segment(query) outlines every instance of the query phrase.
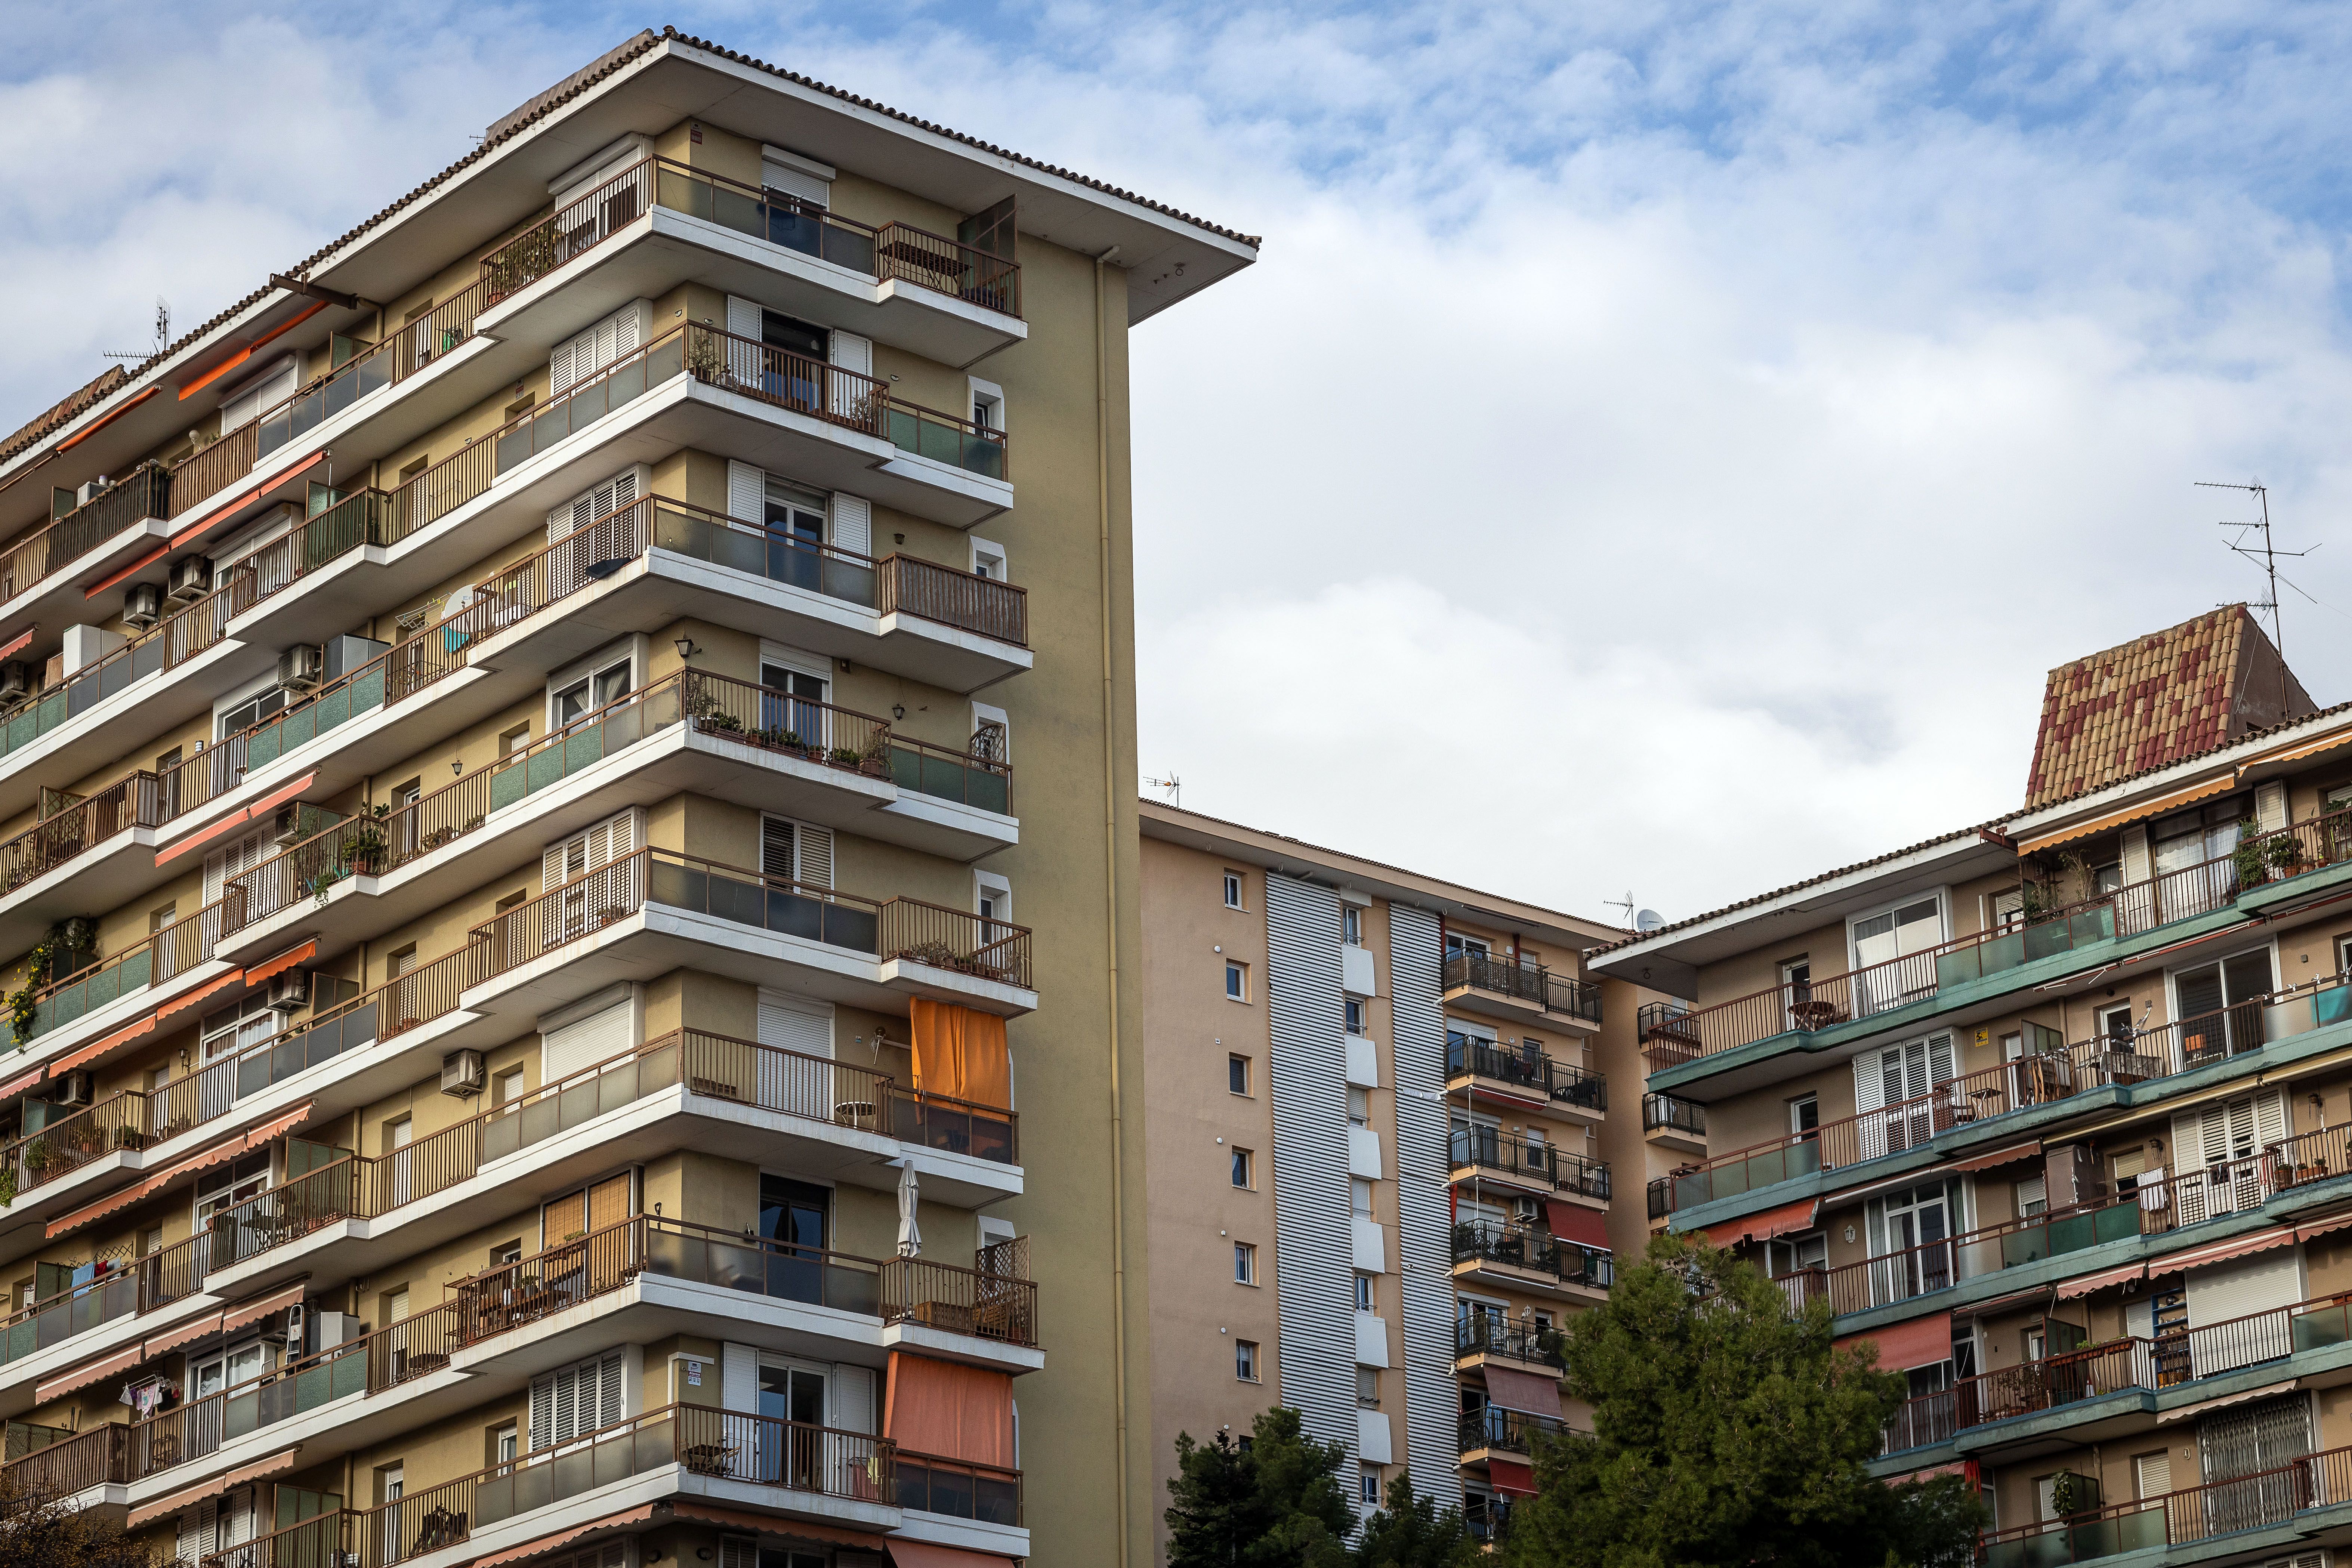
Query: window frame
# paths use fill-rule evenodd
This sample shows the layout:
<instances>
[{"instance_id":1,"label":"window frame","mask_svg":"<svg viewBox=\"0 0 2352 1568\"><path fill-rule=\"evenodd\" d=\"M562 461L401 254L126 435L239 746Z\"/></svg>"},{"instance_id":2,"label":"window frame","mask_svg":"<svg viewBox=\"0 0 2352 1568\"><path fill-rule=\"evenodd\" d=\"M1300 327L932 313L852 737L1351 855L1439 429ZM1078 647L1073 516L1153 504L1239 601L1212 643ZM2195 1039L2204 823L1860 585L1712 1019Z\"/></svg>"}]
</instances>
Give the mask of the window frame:
<instances>
[{"instance_id":1,"label":"window frame","mask_svg":"<svg viewBox=\"0 0 2352 1568\"><path fill-rule=\"evenodd\" d=\"M1259 1342L1236 1337L1234 1341L1234 1374L1237 1381L1254 1384L1263 1383Z\"/></svg>"},{"instance_id":2,"label":"window frame","mask_svg":"<svg viewBox=\"0 0 2352 1568\"><path fill-rule=\"evenodd\" d=\"M1234 1190L1255 1191L1255 1151L1235 1145L1228 1145L1230 1184Z\"/></svg>"},{"instance_id":3,"label":"window frame","mask_svg":"<svg viewBox=\"0 0 2352 1568\"><path fill-rule=\"evenodd\" d=\"M1254 1098L1251 1089L1251 1058L1239 1053L1228 1053L1228 1093L1240 1098ZM1239 1087L1235 1087L1236 1078L1239 1081Z\"/></svg>"},{"instance_id":4,"label":"window frame","mask_svg":"<svg viewBox=\"0 0 2352 1568\"><path fill-rule=\"evenodd\" d=\"M1248 983L1248 963L1229 959L1224 961L1224 996L1229 1001L1246 1005L1250 999Z\"/></svg>"},{"instance_id":5,"label":"window frame","mask_svg":"<svg viewBox=\"0 0 2352 1568\"><path fill-rule=\"evenodd\" d=\"M1243 874L1227 868L1223 874L1223 907L1230 910L1239 910L1244 908L1244 900L1245 883Z\"/></svg>"}]
</instances>

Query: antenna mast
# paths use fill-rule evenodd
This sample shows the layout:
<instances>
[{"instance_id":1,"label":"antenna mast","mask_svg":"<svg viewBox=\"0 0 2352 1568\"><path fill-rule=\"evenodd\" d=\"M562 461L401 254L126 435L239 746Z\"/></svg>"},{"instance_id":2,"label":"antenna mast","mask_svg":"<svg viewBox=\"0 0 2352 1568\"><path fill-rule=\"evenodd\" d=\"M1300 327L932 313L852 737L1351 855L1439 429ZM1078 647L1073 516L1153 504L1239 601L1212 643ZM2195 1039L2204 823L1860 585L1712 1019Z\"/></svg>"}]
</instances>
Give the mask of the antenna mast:
<instances>
[{"instance_id":1,"label":"antenna mast","mask_svg":"<svg viewBox=\"0 0 2352 1568\"><path fill-rule=\"evenodd\" d=\"M170 309L166 300L159 295L156 301L153 346L149 350L141 352L108 352L100 355L112 360L142 362L161 353L170 342Z\"/></svg>"},{"instance_id":2,"label":"antenna mast","mask_svg":"<svg viewBox=\"0 0 2352 1568\"><path fill-rule=\"evenodd\" d=\"M1166 778L1147 778L1144 782L1150 787L1165 791L1169 797L1168 804L1181 810L1181 779L1173 771L1170 771Z\"/></svg>"},{"instance_id":3,"label":"antenna mast","mask_svg":"<svg viewBox=\"0 0 2352 1568\"><path fill-rule=\"evenodd\" d=\"M2259 520L2236 521L2223 520L2216 525L2240 530L2239 537L2227 545L2231 551L2261 565L2265 574L2268 598L2252 607L2270 612L2272 638L2284 666L2284 643L2280 615L2276 561L2281 555L2293 559L2310 554L2310 551L2280 552L2274 548L2267 500L2267 488L2258 481L2247 483L2194 481L2196 488L2229 489L2252 494L2258 500L2262 513ZM2246 544L2247 531L2259 530L2262 540L2258 549ZM2284 678L2282 681L2282 704L2284 709Z\"/></svg>"}]
</instances>

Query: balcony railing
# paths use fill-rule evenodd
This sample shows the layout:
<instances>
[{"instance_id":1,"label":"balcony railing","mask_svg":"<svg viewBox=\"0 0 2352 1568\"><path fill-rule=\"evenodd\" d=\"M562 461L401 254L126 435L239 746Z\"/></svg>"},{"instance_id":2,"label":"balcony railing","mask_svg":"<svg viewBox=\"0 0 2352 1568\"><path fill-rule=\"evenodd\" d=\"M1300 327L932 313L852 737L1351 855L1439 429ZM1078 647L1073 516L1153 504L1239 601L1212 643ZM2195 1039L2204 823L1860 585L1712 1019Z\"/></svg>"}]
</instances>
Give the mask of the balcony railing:
<instances>
[{"instance_id":1,"label":"balcony railing","mask_svg":"<svg viewBox=\"0 0 2352 1568\"><path fill-rule=\"evenodd\" d=\"M1476 1411L1461 1412L1458 1423L1460 1444L1459 1452L1465 1455L1482 1449L1511 1453L1525 1456L1532 1454L1538 1441L1558 1437L1569 1430L1564 1423L1555 1418L1527 1414L1490 1405Z\"/></svg>"},{"instance_id":2,"label":"balcony railing","mask_svg":"<svg viewBox=\"0 0 2352 1568\"><path fill-rule=\"evenodd\" d=\"M87 502L58 518L0 554L0 603L13 598L146 519L170 519L172 475L162 464L143 463Z\"/></svg>"},{"instance_id":3,"label":"balcony railing","mask_svg":"<svg viewBox=\"0 0 2352 1568\"><path fill-rule=\"evenodd\" d=\"M1644 1131L1670 1130L1703 1139L1707 1129L1705 1106L1664 1094L1645 1092L1643 1103Z\"/></svg>"},{"instance_id":4,"label":"balcony railing","mask_svg":"<svg viewBox=\"0 0 2352 1568\"><path fill-rule=\"evenodd\" d=\"M13 892L33 880L58 868L102 843L134 827L156 827L163 820L156 774L142 771L131 773L5 841L0 841L0 892Z\"/></svg>"},{"instance_id":5,"label":"balcony railing","mask_svg":"<svg viewBox=\"0 0 2352 1568\"><path fill-rule=\"evenodd\" d=\"M117 954L99 959L34 992L32 1022L21 1038L28 1042L75 1022L87 1014L149 986L165 982L211 959L220 932L221 904L215 901L187 919L169 925Z\"/></svg>"},{"instance_id":6,"label":"balcony railing","mask_svg":"<svg viewBox=\"0 0 2352 1568\"><path fill-rule=\"evenodd\" d=\"M102 1324L170 1305L202 1289L208 1252L201 1234L100 1273L20 1310L0 1323L0 1365L17 1362Z\"/></svg>"},{"instance_id":7,"label":"balcony railing","mask_svg":"<svg viewBox=\"0 0 2352 1568\"><path fill-rule=\"evenodd\" d=\"M1596 1024L1601 1021L1600 986L1595 983L1553 974L1548 966L1464 952L1444 959L1443 969L1443 989L1449 994L1465 989L1491 993L1534 1004L1548 1012L1579 1018Z\"/></svg>"},{"instance_id":8,"label":"balcony railing","mask_svg":"<svg viewBox=\"0 0 2352 1568\"><path fill-rule=\"evenodd\" d=\"M1565 1152L1552 1144L1481 1126L1455 1126L1449 1133L1449 1163L1455 1172L1493 1173L1512 1181L1605 1200L1612 1194L1608 1163Z\"/></svg>"},{"instance_id":9,"label":"balcony railing","mask_svg":"<svg viewBox=\"0 0 2352 1568\"><path fill-rule=\"evenodd\" d=\"M614 860L493 918L468 932L469 984L480 984L635 914L649 904L688 910L871 956L880 962L908 961L1025 989L1030 977L1028 930L903 897L878 901L661 849L646 849Z\"/></svg>"},{"instance_id":10,"label":"balcony railing","mask_svg":"<svg viewBox=\"0 0 2352 1568\"><path fill-rule=\"evenodd\" d=\"M2306 1456L2262 1471L2105 1506L2061 1518L1987 1532L1980 1539L1978 1559L1989 1568L2042 1568L2149 1549L2184 1545L2291 1521L2298 1513L2352 1501L2352 1447L2340 1447Z\"/></svg>"},{"instance_id":11,"label":"balcony railing","mask_svg":"<svg viewBox=\"0 0 2352 1568\"><path fill-rule=\"evenodd\" d=\"M1452 1252L1454 1262L1486 1261L1549 1275L1562 1283L1605 1290L1613 1284L1613 1254L1562 1240L1524 1226L1464 1221L1452 1226Z\"/></svg>"},{"instance_id":12,"label":"balcony railing","mask_svg":"<svg viewBox=\"0 0 2352 1568\"><path fill-rule=\"evenodd\" d=\"M1457 1360L1476 1354L1489 1354L1529 1364L1565 1369L1564 1341L1559 1329L1513 1323L1496 1313L1479 1312L1455 1320L1455 1353Z\"/></svg>"},{"instance_id":13,"label":"balcony railing","mask_svg":"<svg viewBox=\"0 0 2352 1568\"><path fill-rule=\"evenodd\" d=\"M1599 1111L1607 1110L1605 1076L1554 1061L1533 1044L1514 1049L1450 1031L1447 1037L1447 1071L1449 1079L1473 1076L1510 1085L1550 1100Z\"/></svg>"},{"instance_id":14,"label":"balcony railing","mask_svg":"<svg viewBox=\"0 0 2352 1568\"><path fill-rule=\"evenodd\" d=\"M898 1508L1016 1527L1023 1523L1022 1472L899 1449L896 1461L895 1501Z\"/></svg>"},{"instance_id":15,"label":"balcony railing","mask_svg":"<svg viewBox=\"0 0 2352 1568\"><path fill-rule=\"evenodd\" d=\"M2225 1008L2151 1028L2126 1028L2062 1047L2035 1052L1948 1080L1921 1096L1715 1157L1652 1184L1665 1206L1653 1199L1654 1216L1737 1195L1817 1172L1832 1171L1923 1147L1941 1134L2113 1085L2130 1085L2186 1071L2352 1017L2352 982L2333 974L2316 982L2248 999Z\"/></svg>"},{"instance_id":16,"label":"balcony railing","mask_svg":"<svg viewBox=\"0 0 2352 1568\"><path fill-rule=\"evenodd\" d=\"M832 215L822 206L777 191L754 187L656 156L631 166L492 253L481 264L493 300L509 296L619 233L656 204L877 279L905 280L1015 318L1019 316L1019 268L1014 263L896 222L878 229Z\"/></svg>"}]
</instances>

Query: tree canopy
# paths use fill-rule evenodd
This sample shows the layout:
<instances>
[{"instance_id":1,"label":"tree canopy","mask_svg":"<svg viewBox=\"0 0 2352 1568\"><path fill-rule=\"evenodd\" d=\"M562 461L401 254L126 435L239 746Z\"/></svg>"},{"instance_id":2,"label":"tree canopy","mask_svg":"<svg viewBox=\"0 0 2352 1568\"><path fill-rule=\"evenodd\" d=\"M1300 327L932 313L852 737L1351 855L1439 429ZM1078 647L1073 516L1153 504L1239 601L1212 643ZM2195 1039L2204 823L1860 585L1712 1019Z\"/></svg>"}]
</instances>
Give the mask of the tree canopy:
<instances>
[{"instance_id":1,"label":"tree canopy","mask_svg":"<svg viewBox=\"0 0 2352 1568\"><path fill-rule=\"evenodd\" d=\"M1305 1436L1297 1409L1275 1407L1256 1415L1246 1448L1222 1431L1205 1446L1181 1433L1176 1442L1179 1473L1168 1482L1173 1500L1164 1516L1171 1530L1167 1568L1349 1568L1346 1537L1356 1522L1354 1510L1338 1478L1347 1458L1343 1447Z\"/></svg>"},{"instance_id":2,"label":"tree canopy","mask_svg":"<svg viewBox=\"0 0 2352 1568\"><path fill-rule=\"evenodd\" d=\"M1538 1494L1514 1508L1504 1556L1510 1568L1748 1568L1941 1567L1970 1558L1982 1509L1958 1476L1888 1487L1866 1473L1882 1426L1907 1393L1903 1377L1875 1370L1875 1349L1833 1350L1827 1303L1816 1300L1793 1315L1776 1284L1701 1237L1655 1237L1644 1261L1621 1272L1608 1304L1578 1315L1566 1332L1567 1393L1591 1406L1593 1431L1544 1442L1535 1458Z\"/></svg>"},{"instance_id":3,"label":"tree canopy","mask_svg":"<svg viewBox=\"0 0 2352 1568\"><path fill-rule=\"evenodd\" d=\"M99 1515L79 1509L53 1492L27 1487L6 1470L0 1470L0 1561L12 1568L149 1568L148 1553L123 1535L121 1526Z\"/></svg>"}]
</instances>

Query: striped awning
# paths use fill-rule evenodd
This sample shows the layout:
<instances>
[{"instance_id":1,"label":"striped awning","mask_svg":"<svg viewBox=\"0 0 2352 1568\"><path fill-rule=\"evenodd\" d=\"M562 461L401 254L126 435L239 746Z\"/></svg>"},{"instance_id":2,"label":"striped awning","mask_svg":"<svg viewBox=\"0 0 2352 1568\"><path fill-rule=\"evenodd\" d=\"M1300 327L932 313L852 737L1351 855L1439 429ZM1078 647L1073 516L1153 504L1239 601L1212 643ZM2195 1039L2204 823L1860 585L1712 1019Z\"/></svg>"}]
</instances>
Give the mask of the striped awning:
<instances>
[{"instance_id":1,"label":"striped awning","mask_svg":"<svg viewBox=\"0 0 2352 1568\"><path fill-rule=\"evenodd\" d=\"M134 1181L102 1198L47 1223L44 1231L45 1239L53 1239L138 1201L148 1190L148 1183Z\"/></svg>"},{"instance_id":2,"label":"striped awning","mask_svg":"<svg viewBox=\"0 0 2352 1568\"><path fill-rule=\"evenodd\" d=\"M256 984L314 957L318 951L318 942L313 939L247 969L243 977L248 985Z\"/></svg>"},{"instance_id":3,"label":"striped awning","mask_svg":"<svg viewBox=\"0 0 2352 1568\"><path fill-rule=\"evenodd\" d=\"M44 1404L65 1394L139 1365L147 1355L143 1346L134 1344L129 1349L88 1363L37 1384L35 1394L35 1404Z\"/></svg>"},{"instance_id":4,"label":"striped awning","mask_svg":"<svg viewBox=\"0 0 2352 1568\"><path fill-rule=\"evenodd\" d=\"M61 1073L97 1058L121 1045L152 1032L157 1027L158 1016L151 1013L148 1016L107 1036L98 1041L73 1053L56 1064L56 1070Z\"/></svg>"},{"instance_id":5,"label":"striped awning","mask_svg":"<svg viewBox=\"0 0 2352 1568\"><path fill-rule=\"evenodd\" d=\"M306 1100L250 1131L245 1136L245 1144L248 1149L260 1147L308 1119L314 1106L315 1101Z\"/></svg>"},{"instance_id":6,"label":"striped awning","mask_svg":"<svg viewBox=\"0 0 2352 1568\"><path fill-rule=\"evenodd\" d=\"M2295 1242L2297 1238L2294 1226L2277 1225L2184 1253L2160 1258L2150 1262L2149 1269L2168 1272L2204 1267Z\"/></svg>"},{"instance_id":7,"label":"striped awning","mask_svg":"<svg viewBox=\"0 0 2352 1568\"><path fill-rule=\"evenodd\" d=\"M2158 1425L2193 1418L2221 1408L2257 1400L2294 1391L2298 1381L2291 1378L2284 1381L2225 1395L2170 1410L2159 1410L2156 1418Z\"/></svg>"},{"instance_id":8,"label":"striped awning","mask_svg":"<svg viewBox=\"0 0 2352 1568\"><path fill-rule=\"evenodd\" d=\"M281 1451L230 1472L223 1483L225 1489L233 1489L261 1478L289 1468L301 1450L302 1445L299 1443Z\"/></svg>"},{"instance_id":9,"label":"striped awning","mask_svg":"<svg viewBox=\"0 0 2352 1568\"><path fill-rule=\"evenodd\" d=\"M2018 842L2019 854L2026 855L2115 827L2152 817L2233 788L2238 779L2235 771L2183 788L2152 801L2145 802L2047 835Z\"/></svg>"},{"instance_id":10,"label":"striped awning","mask_svg":"<svg viewBox=\"0 0 2352 1568\"><path fill-rule=\"evenodd\" d=\"M2144 1278L2146 1271L2145 1264L2135 1263L2127 1266L2063 1280L2057 1285L2056 1297L2060 1300L2068 1300L2090 1294L2101 1289Z\"/></svg>"},{"instance_id":11,"label":"striped awning","mask_svg":"<svg viewBox=\"0 0 2352 1568\"><path fill-rule=\"evenodd\" d=\"M131 1510L125 1521L125 1529L135 1529L148 1522L175 1514L202 1500L217 1496L222 1489L218 1480L215 1479L168 1495Z\"/></svg>"},{"instance_id":12,"label":"striped awning","mask_svg":"<svg viewBox=\"0 0 2352 1568\"><path fill-rule=\"evenodd\" d=\"M5 1100L38 1084L43 1079L45 1068L37 1068L0 1088L0 1100Z\"/></svg>"},{"instance_id":13,"label":"striped awning","mask_svg":"<svg viewBox=\"0 0 2352 1568\"><path fill-rule=\"evenodd\" d=\"M242 981L242 972L236 972L220 977L160 1005L155 1012L155 1020L160 1021Z\"/></svg>"},{"instance_id":14,"label":"striped awning","mask_svg":"<svg viewBox=\"0 0 2352 1568\"><path fill-rule=\"evenodd\" d=\"M151 1357L174 1350L217 1332L221 1327L222 1313L216 1310L202 1315L187 1323L148 1339L144 1347L146 1354Z\"/></svg>"},{"instance_id":15,"label":"striped awning","mask_svg":"<svg viewBox=\"0 0 2352 1568\"><path fill-rule=\"evenodd\" d=\"M231 1305L224 1310L219 1327L225 1333L300 1302L305 1293L305 1283L298 1282L255 1299Z\"/></svg>"}]
</instances>

